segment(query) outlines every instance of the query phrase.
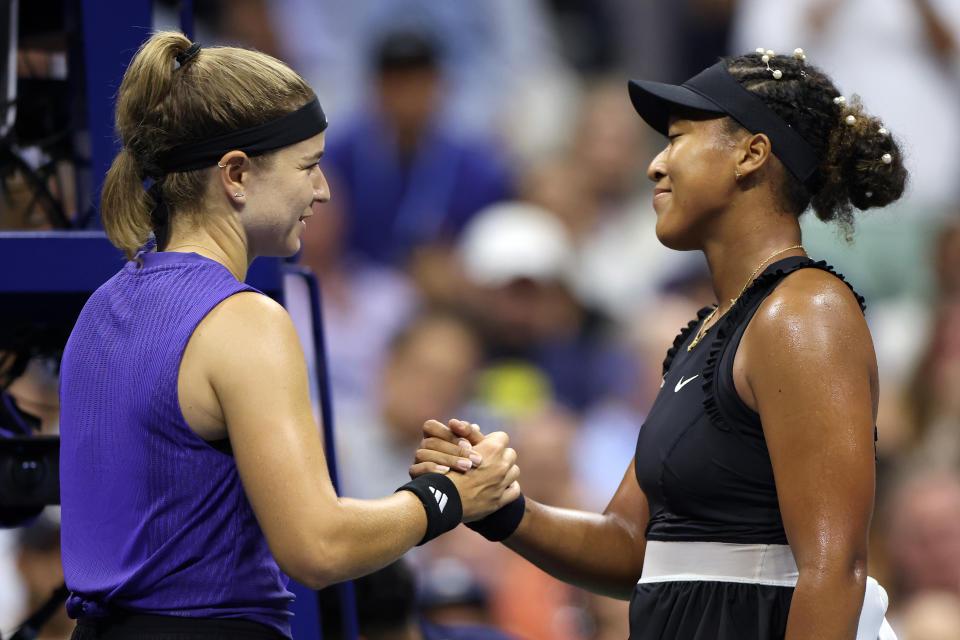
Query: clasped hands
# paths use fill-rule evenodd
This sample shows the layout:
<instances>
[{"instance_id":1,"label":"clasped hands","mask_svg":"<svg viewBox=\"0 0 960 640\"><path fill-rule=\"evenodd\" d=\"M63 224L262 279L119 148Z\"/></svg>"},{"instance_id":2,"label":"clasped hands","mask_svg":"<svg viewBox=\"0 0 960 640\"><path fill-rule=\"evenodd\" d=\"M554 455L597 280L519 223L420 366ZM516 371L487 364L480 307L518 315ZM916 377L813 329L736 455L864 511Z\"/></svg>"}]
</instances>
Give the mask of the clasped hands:
<instances>
[{"instance_id":1,"label":"clasped hands","mask_svg":"<svg viewBox=\"0 0 960 640\"><path fill-rule=\"evenodd\" d=\"M412 479L427 473L445 473L457 487L463 506L463 522L469 522L481 519L520 497L520 488L517 480L520 472L516 464L517 452L508 446L509 436L501 431L493 432L485 436L477 426L461 420L452 419L445 425L435 420L428 420L423 427L423 437L409 471Z\"/></svg>"}]
</instances>

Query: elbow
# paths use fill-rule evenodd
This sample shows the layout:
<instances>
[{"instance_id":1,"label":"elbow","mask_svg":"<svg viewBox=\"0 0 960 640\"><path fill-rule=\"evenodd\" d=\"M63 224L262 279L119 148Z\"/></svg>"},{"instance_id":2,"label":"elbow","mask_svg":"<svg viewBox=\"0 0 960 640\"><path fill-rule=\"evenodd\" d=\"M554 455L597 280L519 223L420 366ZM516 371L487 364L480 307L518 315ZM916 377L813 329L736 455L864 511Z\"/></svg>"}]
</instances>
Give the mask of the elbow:
<instances>
[{"instance_id":1,"label":"elbow","mask_svg":"<svg viewBox=\"0 0 960 640\"><path fill-rule=\"evenodd\" d=\"M352 577L349 566L350 560L349 548L345 548L338 536L332 535L327 531L305 528L283 540L281 544L271 545L274 557L281 570L291 578L302 585L315 590L319 590Z\"/></svg>"},{"instance_id":2,"label":"elbow","mask_svg":"<svg viewBox=\"0 0 960 640\"><path fill-rule=\"evenodd\" d=\"M799 567L800 580L817 583L830 582L845 583L863 588L866 584L867 574L867 557L866 550L852 549L835 554L825 556L812 563L806 563Z\"/></svg>"},{"instance_id":3,"label":"elbow","mask_svg":"<svg viewBox=\"0 0 960 640\"><path fill-rule=\"evenodd\" d=\"M281 570L291 578L302 585L314 590L319 590L342 581L348 577L346 572L331 554L325 553L321 550L313 550L308 553L302 553L290 554L286 557L276 557L277 562Z\"/></svg>"}]
</instances>

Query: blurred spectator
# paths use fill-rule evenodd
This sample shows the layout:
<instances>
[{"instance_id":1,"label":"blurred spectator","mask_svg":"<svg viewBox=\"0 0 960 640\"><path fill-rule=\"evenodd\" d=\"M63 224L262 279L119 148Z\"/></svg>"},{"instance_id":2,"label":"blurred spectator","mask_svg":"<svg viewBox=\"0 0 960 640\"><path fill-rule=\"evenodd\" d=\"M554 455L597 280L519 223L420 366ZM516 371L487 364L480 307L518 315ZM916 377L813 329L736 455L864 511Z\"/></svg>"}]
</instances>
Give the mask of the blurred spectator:
<instances>
[{"instance_id":1,"label":"blurred spectator","mask_svg":"<svg viewBox=\"0 0 960 640\"><path fill-rule=\"evenodd\" d=\"M364 406L346 407L337 412L337 430L339 465L342 474L343 494L359 498L376 498L388 495L409 478L407 472L421 438L423 422L429 419L444 420L462 416L457 413L467 400L480 355L480 346L474 332L457 316L443 311L428 311L412 320L393 340L378 380L379 395L374 404Z\"/></svg>"},{"instance_id":2,"label":"blurred spectator","mask_svg":"<svg viewBox=\"0 0 960 640\"><path fill-rule=\"evenodd\" d=\"M548 0L544 3L550 7L555 29L564 56L576 70L583 74L591 74L609 70L615 63L616 50L613 36L614 18L606 3L592 0Z\"/></svg>"},{"instance_id":3,"label":"blurred spectator","mask_svg":"<svg viewBox=\"0 0 960 640\"><path fill-rule=\"evenodd\" d=\"M482 210L466 228L458 250L470 285L461 291L462 303L474 311L481 323L486 346L487 365L481 378L480 392L486 402L502 414L528 413L551 403L552 399L580 412L607 394L617 393L630 384L630 359L611 339L608 320L581 304L570 286L570 274L575 265L574 249L568 233L557 217L539 206L520 202L504 202Z\"/></svg>"},{"instance_id":4,"label":"blurred spectator","mask_svg":"<svg viewBox=\"0 0 960 640\"><path fill-rule=\"evenodd\" d=\"M44 329L23 333L11 331L9 327L4 327L9 332L2 336L5 350L0 350L0 437L19 436L33 434L57 435L59 428L58 366L59 354L65 337L59 329ZM43 564L39 557L43 553L31 547L23 551L23 537L19 529L0 529L0 600L0 633L21 623L31 611L30 607L40 605L34 600L50 596L31 592L30 588L39 588L49 581L36 574L35 568ZM23 509L21 517L13 510L0 514L0 521L8 526L22 523L24 516L33 517L38 509ZM41 516L36 529L26 529L23 533L32 537L32 530L39 538L45 535ZM19 575L24 571L22 561L25 556L30 575ZM49 514L56 509L48 507L44 514ZM57 573L63 581L57 560ZM56 551L59 555L59 538Z\"/></svg>"},{"instance_id":5,"label":"blurred spectator","mask_svg":"<svg viewBox=\"0 0 960 640\"><path fill-rule=\"evenodd\" d=\"M584 594L575 588L552 577L517 554L508 553L498 566L498 583L491 593L491 606L498 625L517 636L530 640L572 640L580 637L584 621ZM557 407L549 407L511 423L511 443L523 455L518 463L523 465L521 483L524 493L532 498L560 507L576 508L582 506L579 487L574 483L570 457L577 455L574 444L578 426L575 416Z\"/></svg>"},{"instance_id":6,"label":"blurred spectator","mask_svg":"<svg viewBox=\"0 0 960 640\"><path fill-rule=\"evenodd\" d=\"M390 266L377 263L349 251L345 244L345 214L342 201L336 196L307 221L301 238L302 248L298 261L309 269L319 278L323 297L323 319L329 376L334 408L370 405L378 398L377 375L381 368L390 340L414 314L419 303L419 296L408 275Z\"/></svg>"},{"instance_id":7,"label":"blurred spectator","mask_svg":"<svg viewBox=\"0 0 960 640\"><path fill-rule=\"evenodd\" d=\"M917 597L908 604L900 616L896 631L900 640L960 640L960 596L954 593L938 592L927 592Z\"/></svg>"},{"instance_id":8,"label":"blurred spectator","mask_svg":"<svg viewBox=\"0 0 960 640\"><path fill-rule=\"evenodd\" d=\"M937 280L937 292L941 299L951 301L960 300L960 222L957 218L960 213L959 207L947 222L941 231L937 242L934 265L934 269Z\"/></svg>"},{"instance_id":9,"label":"blurred spectator","mask_svg":"<svg viewBox=\"0 0 960 640\"><path fill-rule=\"evenodd\" d=\"M620 339L628 345L637 370L633 385L622 395L609 397L591 408L585 413L572 448L572 462L577 484L583 493L584 507L600 512L605 508L621 483L625 473L633 473L630 463L633 457L639 432L659 389L664 358L675 337L709 300L699 300L675 294L665 294L638 310L628 327L623 329Z\"/></svg>"},{"instance_id":10,"label":"blurred spectator","mask_svg":"<svg viewBox=\"0 0 960 640\"><path fill-rule=\"evenodd\" d=\"M629 635L629 601L610 598L591 593L586 593L586 612L589 622L589 626L584 633L584 637L590 640L621 640Z\"/></svg>"},{"instance_id":11,"label":"blurred spectator","mask_svg":"<svg viewBox=\"0 0 960 640\"><path fill-rule=\"evenodd\" d=\"M29 432L19 431L5 435L27 435L32 432L47 435L57 435L59 428L59 411L58 382L59 362L51 359L34 357L28 361L24 372L13 380L2 393L0 412L0 435L11 430L8 423L11 419L30 428Z\"/></svg>"},{"instance_id":12,"label":"blurred spectator","mask_svg":"<svg viewBox=\"0 0 960 640\"><path fill-rule=\"evenodd\" d=\"M545 7L541 0L462 0L452 3L429 0L369 0L359 3L342 0L273 0L268 4L284 58L313 85L334 123L342 123L369 101L370 70L364 63L372 44L386 31L400 27L424 30L435 35L446 53L442 62L446 90L439 116L445 127L459 135L488 138L502 136L514 152L525 157L551 150L570 119L570 107L575 101L575 80L560 58L558 40Z\"/></svg>"},{"instance_id":13,"label":"blurred spectator","mask_svg":"<svg viewBox=\"0 0 960 640\"><path fill-rule=\"evenodd\" d=\"M647 78L674 83L682 82L700 70L714 63L717 57L725 54L731 25L732 14L739 0L660 0L649 2L637 2L633 0L602 0L609 8L614 17L618 55L626 76Z\"/></svg>"},{"instance_id":14,"label":"blurred spectator","mask_svg":"<svg viewBox=\"0 0 960 640\"><path fill-rule=\"evenodd\" d=\"M534 166L523 182L523 197L558 215L567 228L575 246L576 268L571 270L571 283L579 299L625 325L637 310L650 303L668 281L697 268L706 268L700 252L679 252L664 247L655 236L656 215L652 208L652 182L646 178L646 166L653 156L650 148L664 143L665 139L648 140L642 122L625 97L622 79L602 79L592 84L584 97L569 147L564 154L548 162Z\"/></svg>"},{"instance_id":15,"label":"blurred spectator","mask_svg":"<svg viewBox=\"0 0 960 640\"><path fill-rule=\"evenodd\" d=\"M912 447L928 463L955 466L960 465L960 438L957 433L960 428L960 398L957 393L960 383L960 299L942 302L936 310L929 338L929 342L921 360L911 387L910 406L914 423Z\"/></svg>"},{"instance_id":16,"label":"blurred spectator","mask_svg":"<svg viewBox=\"0 0 960 640\"><path fill-rule=\"evenodd\" d=\"M937 276L936 286L937 298L934 302L931 322L927 331L920 334L926 342L916 363L913 375L905 392L905 405L902 410L904 441L899 451L900 458L908 451L925 463L960 467L960 400L956 391L960 382L960 282L957 275L960 271L960 222L954 220L944 226L937 241L933 269Z\"/></svg>"},{"instance_id":17,"label":"blurred spectator","mask_svg":"<svg viewBox=\"0 0 960 640\"><path fill-rule=\"evenodd\" d=\"M375 102L353 121L330 129L323 166L331 180L334 197L340 198L346 210L348 246L371 260L406 267L418 248L443 246L452 241L475 211L487 204L503 198L510 192L510 177L503 157L490 143L466 140L453 135L437 122L442 79L439 66L442 53L435 39L423 32L397 31L386 34L376 47L372 61L376 69ZM445 263L442 254L428 254L442 270Z\"/></svg>"},{"instance_id":18,"label":"blurred spectator","mask_svg":"<svg viewBox=\"0 0 960 640\"><path fill-rule=\"evenodd\" d=\"M922 471L907 479L892 496L887 510L889 519L887 546L891 574L892 608L906 607L912 599L926 592L942 591L960 596L960 473L954 470L944 471Z\"/></svg>"},{"instance_id":19,"label":"blurred spectator","mask_svg":"<svg viewBox=\"0 0 960 640\"><path fill-rule=\"evenodd\" d=\"M855 85L867 104L883 105L878 115L903 144L912 181L903 208L915 216L941 213L958 195L956 154L960 143L960 121L954 116L960 109L960 50L957 45L960 34L960 4L952 0L887 0L879 12L874 0L794 0L788 3L772 3L765 0L740 0L731 45L732 53L741 54L761 46L783 52L803 47L810 63L827 70L841 89ZM918 100L922 101L923 117L917 117ZM931 123L935 123L936 135L931 135Z\"/></svg>"},{"instance_id":20,"label":"blurred spectator","mask_svg":"<svg viewBox=\"0 0 960 640\"><path fill-rule=\"evenodd\" d=\"M487 626L468 624L443 625L428 621L420 615L417 605L417 589L413 576L405 565L404 560L400 560L378 571L353 581L356 598L360 637L366 640L509 640L509 636ZM320 598L324 637L338 638L343 636L335 589L329 588L320 592Z\"/></svg>"},{"instance_id":21,"label":"blurred spectator","mask_svg":"<svg viewBox=\"0 0 960 640\"><path fill-rule=\"evenodd\" d=\"M55 24L56 18L50 14L60 8L42 3L20 3L22 12L18 48L13 62L16 66L16 77L11 79L16 85L15 124L8 128L8 105L0 106L0 228L9 230L67 228L77 216L77 170L70 110L70 91L68 85L64 26ZM2 87L0 95L5 99L7 87ZM9 11L7 2L3 11Z\"/></svg>"},{"instance_id":22,"label":"blurred spectator","mask_svg":"<svg viewBox=\"0 0 960 640\"><path fill-rule=\"evenodd\" d=\"M63 584L60 551L60 528L52 510L48 511L31 525L15 532L18 541L17 554L17 565L19 576L26 593L26 608L21 612L20 623L47 602L55 590ZM36 640L65 640L70 637L75 624L67 615L65 608L61 606L51 618L42 626Z\"/></svg>"}]
</instances>

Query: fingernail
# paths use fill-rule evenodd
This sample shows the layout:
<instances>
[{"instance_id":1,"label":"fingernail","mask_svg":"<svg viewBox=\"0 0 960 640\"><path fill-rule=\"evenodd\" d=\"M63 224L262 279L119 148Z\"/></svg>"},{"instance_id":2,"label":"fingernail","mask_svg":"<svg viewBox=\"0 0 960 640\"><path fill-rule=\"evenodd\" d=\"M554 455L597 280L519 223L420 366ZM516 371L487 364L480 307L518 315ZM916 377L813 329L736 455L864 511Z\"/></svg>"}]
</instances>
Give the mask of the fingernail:
<instances>
[{"instance_id":1,"label":"fingernail","mask_svg":"<svg viewBox=\"0 0 960 640\"><path fill-rule=\"evenodd\" d=\"M472 466L471 461L463 459L457 461L457 465L462 469L464 470L468 470L472 468Z\"/></svg>"},{"instance_id":2,"label":"fingernail","mask_svg":"<svg viewBox=\"0 0 960 640\"><path fill-rule=\"evenodd\" d=\"M438 465L437 468L437 472L440 473L446 473L450 471L450 467L443 465Z\"/></svg>"},{"instance_id":3,"label":"fingernail","mask_svg":"<svg viewBox=\"0 0 960 640\"><path fill-rule=\"evenodd\" d=\"M473 453L472 452L469 456L470 460L473 462L474 466L478 466L482 463L482 458L479 454Z\"/></svg>"},{"instance_id":4,"label":"fingernail","mask_svg":"<svg viewBox=\"0 0 960 640\"><path fill-rule=\"evenodd\" d=\"M472 450L472 446L468 440L464 439L460 439L458 443L460 447L466 450Z\"/></svg>"},{"instance_id":5,"label":"fingernail","mask_svg":"<svg viewBox=\"0 0 960 640\"><path fill-rule=\"evenodd\" d=\"M479 425L475 423L474 423L470 425L473 430L479 430Z\"/></svg>"}]
</instances>

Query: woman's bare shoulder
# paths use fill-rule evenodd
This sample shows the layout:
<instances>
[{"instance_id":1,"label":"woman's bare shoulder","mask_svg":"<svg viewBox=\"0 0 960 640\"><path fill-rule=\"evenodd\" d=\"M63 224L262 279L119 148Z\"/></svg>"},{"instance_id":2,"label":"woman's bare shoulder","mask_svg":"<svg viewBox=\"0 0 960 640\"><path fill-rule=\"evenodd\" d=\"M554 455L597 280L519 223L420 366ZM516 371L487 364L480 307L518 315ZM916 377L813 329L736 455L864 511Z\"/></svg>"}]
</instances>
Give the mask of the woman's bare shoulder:
<instances>
[{"instance_id":1,"label":"woman's bare shoulder","mask_svg":"<svg viewBox=\"0 0 960 640\"><path fill-rule=\"evenodd\" d=\"M235 294L225 299L212 310L197 327L191 341L196 343L197 350L216 367L228 366L232 363L239 364L247 360L260 360L297 355L301 354L298 337L291 318L282 305L265 295L251 290Z\"/></svg>"},{"instance_id":2,"label":"woman's bare shoulder","mask_svg":"<svg viewBox=\"0 0 960 640\"><path fill-rule=\"evenodd\" d=\"M834 274L820 269L806 268L794 272L786 277L763 302L758 310L753 323L774 332L807 329L819 333L818 329L866 329L864 316L857 296L843 280Z\"/></svg>"}]
</instances>

